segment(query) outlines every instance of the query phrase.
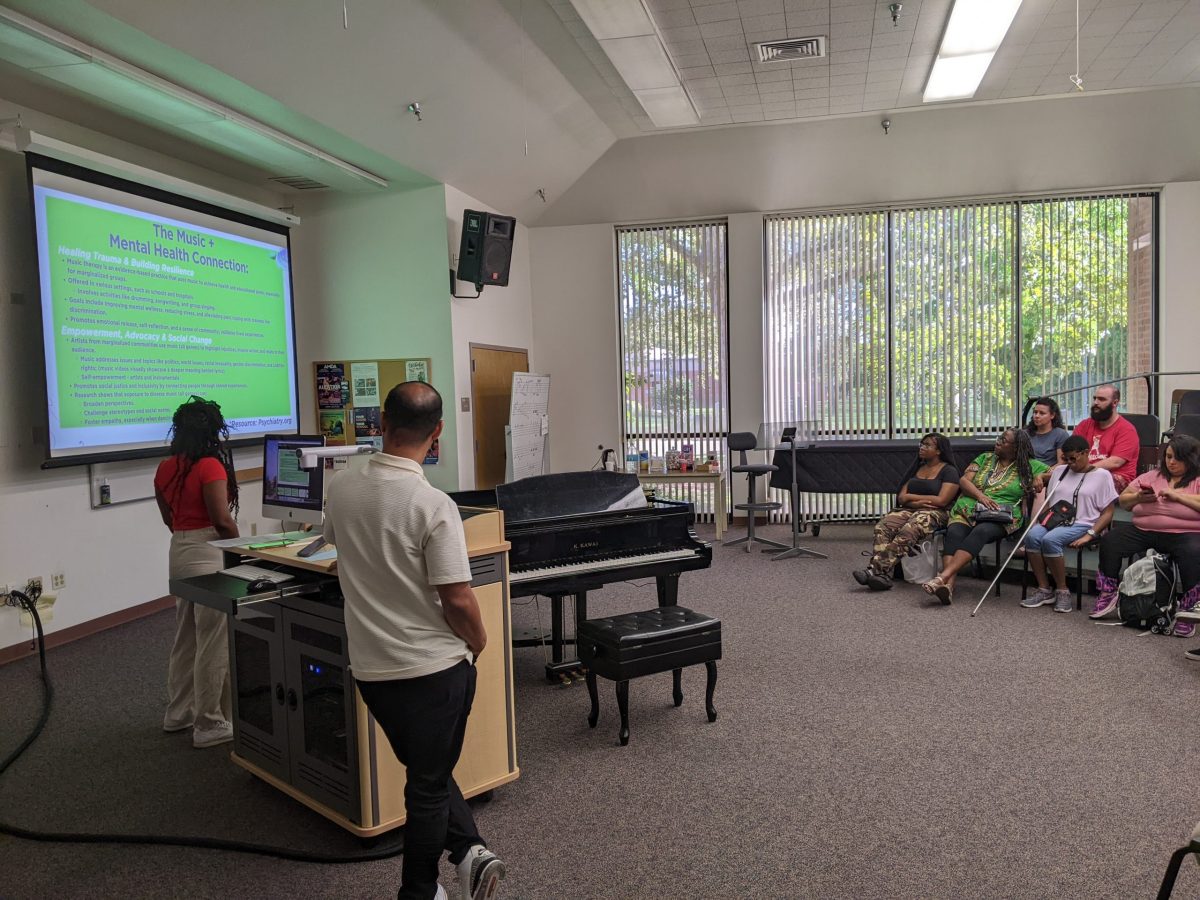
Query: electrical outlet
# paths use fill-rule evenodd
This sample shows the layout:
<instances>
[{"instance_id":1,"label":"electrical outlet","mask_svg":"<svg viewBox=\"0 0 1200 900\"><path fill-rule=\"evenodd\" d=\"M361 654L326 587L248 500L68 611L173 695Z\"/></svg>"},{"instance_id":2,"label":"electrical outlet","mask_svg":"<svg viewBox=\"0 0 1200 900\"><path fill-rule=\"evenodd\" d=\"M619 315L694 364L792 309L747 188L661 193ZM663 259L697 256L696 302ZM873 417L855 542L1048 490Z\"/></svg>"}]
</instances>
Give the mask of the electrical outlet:
<instances>
[{"instance_id":1,"label":"electrical outlet","mask_svg":"<svg viewBox=\"0 0 1200 900\"><path fill-rule=\"evenodd\" d=\"M60 590L65 588L65 573L55 573L51 575L51 586L52 590Z\"/></svg>"},{"instance_id":2,"label":"electrical outlet","mask_svg":"<svg viewBox=\"0 0 1200 900\"><path fill-rule=\"evenodd\" d=\"M41 576L33 576L28 579L24 588L24 592L31 600L36 602L42 596L43 586L43 582Z\"/></svg>"}]
</instances>

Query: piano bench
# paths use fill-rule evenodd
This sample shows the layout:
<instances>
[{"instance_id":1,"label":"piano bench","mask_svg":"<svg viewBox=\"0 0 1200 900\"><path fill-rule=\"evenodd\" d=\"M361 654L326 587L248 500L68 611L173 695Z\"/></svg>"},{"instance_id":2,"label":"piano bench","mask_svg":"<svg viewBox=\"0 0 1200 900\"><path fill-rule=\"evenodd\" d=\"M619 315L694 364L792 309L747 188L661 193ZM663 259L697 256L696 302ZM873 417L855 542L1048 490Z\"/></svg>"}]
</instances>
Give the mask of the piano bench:
<instances>
[{"instance_id":1,"label":"piano bench","mask_svg":"<svg viewBox=\"0 0 1200 900\"><path fill-rule=\"evenodd\" d=\"M671 670L673 674L673 697L676 708L682 704L681 674L683 667L704 663L707 669L706 710L710 723L717 718L713 698L717 674L716 661L722 656L720 620L679 606L663 606L651 610L582 621L578 626L577 645L580 660L587 670L586 678L591 704L588 722L594 729L600 717L596 678L600 676L616 681L616 695L621 719L620 744L627 745L629 738L628 715L628 684L630 679Z\"/></svg>"}]
</instances>

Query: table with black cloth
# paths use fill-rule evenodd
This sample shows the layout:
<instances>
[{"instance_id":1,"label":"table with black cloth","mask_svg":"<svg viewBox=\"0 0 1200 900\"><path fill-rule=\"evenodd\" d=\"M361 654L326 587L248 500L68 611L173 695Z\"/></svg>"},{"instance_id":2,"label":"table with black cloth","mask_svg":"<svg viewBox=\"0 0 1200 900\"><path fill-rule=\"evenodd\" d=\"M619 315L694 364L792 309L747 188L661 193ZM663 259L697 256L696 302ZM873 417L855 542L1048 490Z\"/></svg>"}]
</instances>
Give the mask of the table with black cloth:
<instances>
[{"instance_id":1,"label":"table with black cloth","mask_svg":"<svg viewBox=\"0 0 1200 900\"><path fill-rule=\"evenodd\" d=\"M797 468L796 487L801 493L896 493L904 476L916 458L919 445L918 439L853 439L798 443L795 452ZM994 448L995 437L971 438L950 438L956 466L961 472L982 453L990 451ZM770 487L790 492L792 485L792 451L785 447L776 449L772 461L778 469L771 474Z\"/></svg>"}]
</instances>

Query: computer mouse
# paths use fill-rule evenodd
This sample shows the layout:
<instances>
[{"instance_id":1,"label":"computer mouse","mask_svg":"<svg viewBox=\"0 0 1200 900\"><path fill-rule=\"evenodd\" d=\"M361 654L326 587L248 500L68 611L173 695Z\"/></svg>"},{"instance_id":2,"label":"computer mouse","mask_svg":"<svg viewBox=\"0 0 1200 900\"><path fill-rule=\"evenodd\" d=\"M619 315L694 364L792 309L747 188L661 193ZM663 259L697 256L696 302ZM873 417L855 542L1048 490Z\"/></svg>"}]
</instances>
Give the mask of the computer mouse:
<instances>
[{"instance_id":1,"label":"computer mouse","mask_svg":"<svg viewBox=\"0 0 1200 900\"><path fill-rule=\"evenodd\" d=\"M276 589L277 585L268 579L261 578L250 581L247 586L248 593L256 593Z\"/></svg>"}]
</instances>

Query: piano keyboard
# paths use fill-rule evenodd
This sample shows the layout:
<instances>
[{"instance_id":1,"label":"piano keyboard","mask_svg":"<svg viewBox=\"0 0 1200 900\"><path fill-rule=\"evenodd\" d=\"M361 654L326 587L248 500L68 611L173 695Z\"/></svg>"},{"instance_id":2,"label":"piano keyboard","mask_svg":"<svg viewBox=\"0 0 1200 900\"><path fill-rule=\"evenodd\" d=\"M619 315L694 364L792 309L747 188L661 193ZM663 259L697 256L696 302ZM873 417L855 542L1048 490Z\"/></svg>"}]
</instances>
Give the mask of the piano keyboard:
<instances>
[{"instance_id":1,"label":"piano keyboard","mask_svg":"<svg viewBox=\"0 0 1200 900\"><path fill-rule=\"evenodd\" d=\"M509 580L512 584L548 578L620 569L667 561L692 558L698 555L694 549L680 549L676 550L607 558L594 559L583 562L544 567L511 572Z\"/></svg>"}]
</instances>

